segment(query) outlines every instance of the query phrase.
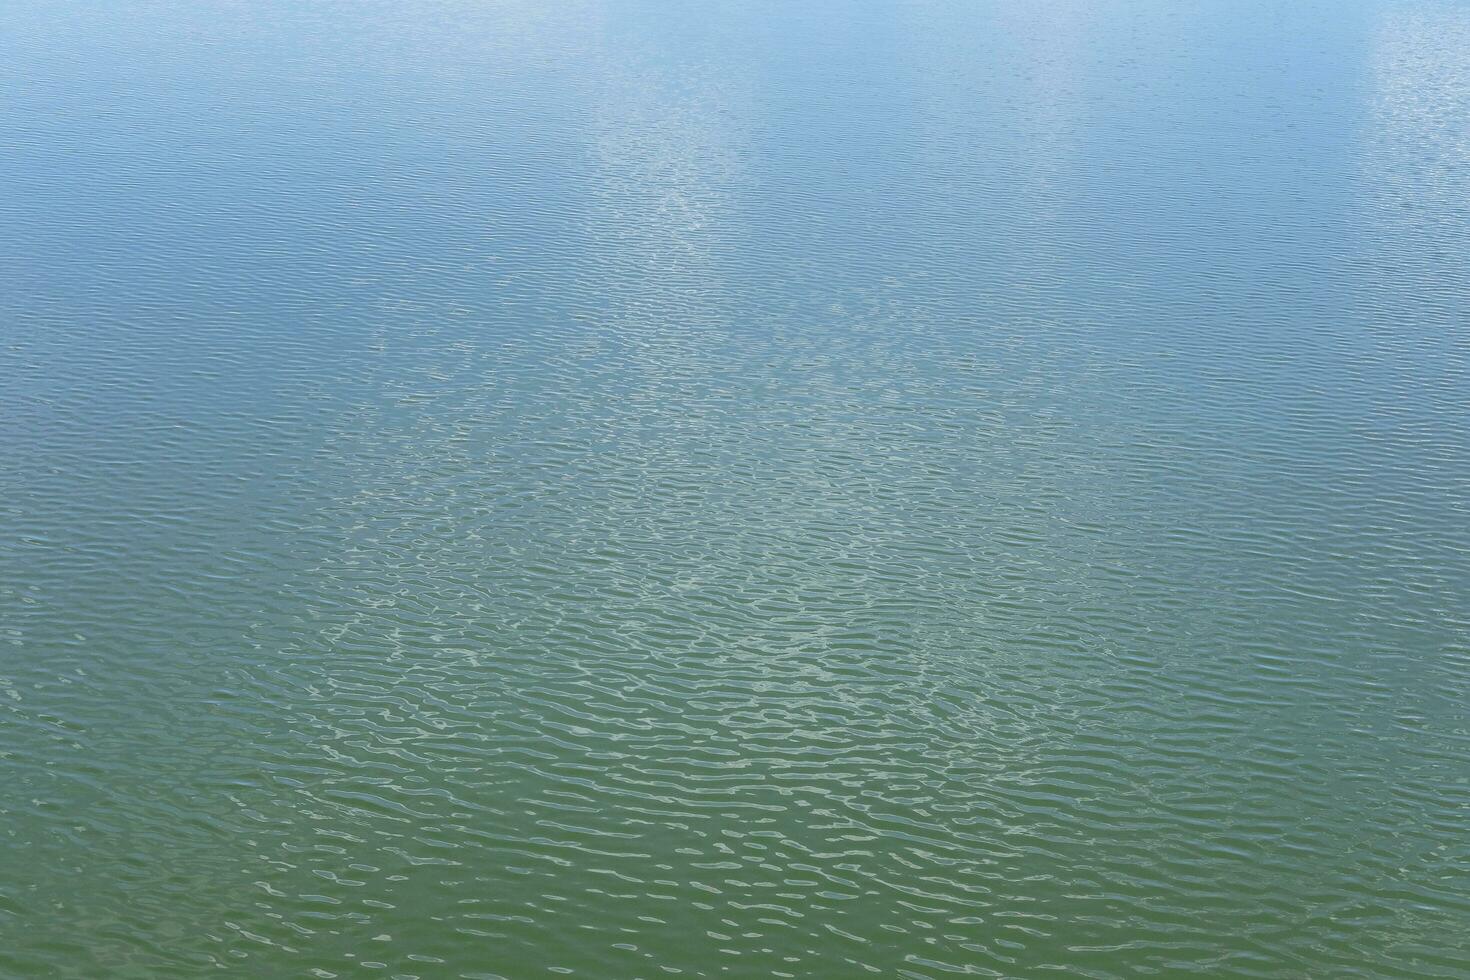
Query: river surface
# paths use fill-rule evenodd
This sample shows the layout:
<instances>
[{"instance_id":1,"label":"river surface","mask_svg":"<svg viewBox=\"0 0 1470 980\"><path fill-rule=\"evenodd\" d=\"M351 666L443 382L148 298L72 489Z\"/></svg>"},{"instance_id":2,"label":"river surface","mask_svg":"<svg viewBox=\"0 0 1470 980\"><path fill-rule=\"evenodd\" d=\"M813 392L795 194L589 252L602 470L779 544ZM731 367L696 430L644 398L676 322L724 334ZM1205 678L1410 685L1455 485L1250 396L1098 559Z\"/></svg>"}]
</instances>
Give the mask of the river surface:
<instances>
[{"instance_id":1,"label":"river surface","mask_svg":"<svg viewBox=\"0 0 1470 980\"><path fill-rule=\"evenodd\" d=\"M0 26L0 977L494 978L1469 977L1470 967L1470 4L1445 0L960 0L5 2Z\"/></svg>"}]
</instances>

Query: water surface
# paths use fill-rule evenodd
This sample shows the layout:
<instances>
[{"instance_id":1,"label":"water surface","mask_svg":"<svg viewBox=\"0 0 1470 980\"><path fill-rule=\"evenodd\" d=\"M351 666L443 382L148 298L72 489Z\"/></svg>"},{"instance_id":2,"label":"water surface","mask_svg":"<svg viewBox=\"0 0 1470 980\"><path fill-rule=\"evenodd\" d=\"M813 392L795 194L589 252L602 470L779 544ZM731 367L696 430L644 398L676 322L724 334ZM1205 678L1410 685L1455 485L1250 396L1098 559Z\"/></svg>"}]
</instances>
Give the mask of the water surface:
<instances>
[{"instance_id":1,"label":"water surface","mask_svg":"<svg viewBox=\"0 0 1470 980\"><path fill-rule=\"evenodd\" d=\"M0 11L0 976L22 977L804 977L1464 977L1470 970L1470 6L1452 0L843 2L9 2Z\"/></svg>"}]
</instances>

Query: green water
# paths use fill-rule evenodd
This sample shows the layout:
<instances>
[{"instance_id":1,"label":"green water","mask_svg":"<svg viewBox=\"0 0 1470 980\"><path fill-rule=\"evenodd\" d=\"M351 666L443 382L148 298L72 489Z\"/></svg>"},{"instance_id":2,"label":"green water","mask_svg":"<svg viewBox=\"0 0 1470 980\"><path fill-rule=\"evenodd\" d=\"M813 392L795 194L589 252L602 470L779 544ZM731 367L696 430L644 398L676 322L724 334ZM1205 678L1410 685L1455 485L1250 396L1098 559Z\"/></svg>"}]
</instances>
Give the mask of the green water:
<instances>
[{"instance_id":1,"label":"green water","mask_svg":"<svg viewBox=\"0 0 1470 980\"><path fill-rule=\"evenodd\" d=\"M1470 6L1455 2L730 2L10 2L0 8L0 977L454 978L1439 977L1470 977Z\"/></svg>"}]
</instances>

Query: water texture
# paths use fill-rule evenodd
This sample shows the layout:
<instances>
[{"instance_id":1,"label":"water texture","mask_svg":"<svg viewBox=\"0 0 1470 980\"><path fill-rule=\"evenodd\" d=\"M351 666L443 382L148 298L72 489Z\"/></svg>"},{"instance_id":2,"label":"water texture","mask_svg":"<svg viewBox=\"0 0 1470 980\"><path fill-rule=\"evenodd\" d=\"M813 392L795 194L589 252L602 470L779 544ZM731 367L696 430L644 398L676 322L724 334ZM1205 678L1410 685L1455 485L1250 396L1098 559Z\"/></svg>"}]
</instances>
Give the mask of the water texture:
<instances>
[{"instance_id":1,"label":"water texture","mask_svg":"<svg viewBox=\"0 0 1470 980\"><path fill-rule=\"evenodd\" d=\"M0 977L792 977L1467 977L1470 968L1470 6L1457 0L974 0L744 2L326 0L4 2L0 22Z\"/></svg>"}]
</instances>

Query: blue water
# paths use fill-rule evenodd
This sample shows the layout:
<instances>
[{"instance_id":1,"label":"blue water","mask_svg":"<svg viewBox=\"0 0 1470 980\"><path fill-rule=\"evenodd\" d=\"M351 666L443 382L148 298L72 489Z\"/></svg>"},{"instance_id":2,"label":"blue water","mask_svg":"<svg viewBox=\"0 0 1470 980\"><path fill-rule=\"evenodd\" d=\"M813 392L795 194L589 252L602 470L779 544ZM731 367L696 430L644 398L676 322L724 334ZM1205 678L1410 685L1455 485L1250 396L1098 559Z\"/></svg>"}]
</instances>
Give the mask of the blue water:
<instances>
[{"instance_id":1,"label":"blue water","mask_svg":"<svg viewBox=\"0 0 1470 980\"><path fill-rule=\"evenodd\" d=\"M1465 977L1470 969L1470 7L1462 2L952 2L37 2L8 0L0 14L0 975L17 977L894 977Z\"/></svg>"}]
</instances>

